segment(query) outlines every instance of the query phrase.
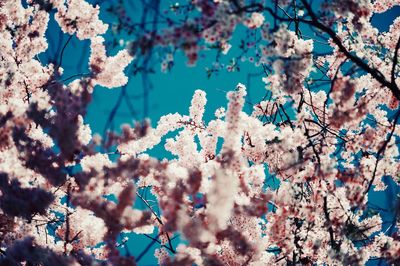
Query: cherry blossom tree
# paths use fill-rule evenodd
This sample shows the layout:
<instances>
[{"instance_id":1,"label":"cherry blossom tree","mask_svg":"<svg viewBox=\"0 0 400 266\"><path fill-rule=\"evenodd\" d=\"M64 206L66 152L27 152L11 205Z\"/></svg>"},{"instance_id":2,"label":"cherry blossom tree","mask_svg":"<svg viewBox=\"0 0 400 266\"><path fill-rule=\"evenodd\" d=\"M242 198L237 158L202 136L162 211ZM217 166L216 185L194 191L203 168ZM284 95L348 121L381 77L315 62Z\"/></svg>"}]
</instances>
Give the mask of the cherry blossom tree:
<instances>
[{"instance_id":1,"label":"cherry blossom tree","mask_svg":"<svg viewBox=\"0 0 400 266\"><path fill-rule=\"evenodd\" d=\"M125 240L120 237L126 232L145 235L159 246L154 255L161 265L363 265L369 262L396 264L400 262L399 205L398 195L389 188L398 186L400 167L399 157L400 77L400 17L394 20L388 31L380 32L371 23L372 15L388 11L400 1L339 1L277 0L273 1L217 0L196 0L174 5L163 11L160 1L141 1L145 12L140 23L134 22L121 4L108 9L120 22L111 28L115 38L127 33L122 49L112 57L107 52L105 34L110 27L99 18L100 7L81 0L2 0L0 6L0 265L136 265L142 258L123 251ZM102 137L93 133L83 119L97 85L120 91L129 78L124 71L132 63L137 71L149 74L150 59L156 51L162 51L161 69L168 70L172 65L174 51L184 51L190 66L200 60L199 54L210 49L219 50L210 74L221 70L237 71L241 61L247 61L264 70L265 97L255 104L247 102L247 87L240 83L227 94L227 106L215 109L215 118L205 122L206 92L199 90L195 91L187 114L166 114L153 127L148 120L122 125L121 133L111 132ZM51 16L63 32L80 40L90 42L89 74L64 78L61 51L59 60L44 65L38 58L49 46L45 34ZM230 64L221 63L234 42L234 30L245 26L246 36L239 47L240 54L231 58ZM371 195L375 190L393 194L391 207L378 207ZM173 158L161 160L149 156L149 151L165 142L164 148ZM144 197L139 191L149 190L154 200ZM134 202L145 204L145 209L134 208ZM252 112L243 111L246 104L252 104ZM178 234L184 241L174 241Z\"/></svg>"}]
</instances>

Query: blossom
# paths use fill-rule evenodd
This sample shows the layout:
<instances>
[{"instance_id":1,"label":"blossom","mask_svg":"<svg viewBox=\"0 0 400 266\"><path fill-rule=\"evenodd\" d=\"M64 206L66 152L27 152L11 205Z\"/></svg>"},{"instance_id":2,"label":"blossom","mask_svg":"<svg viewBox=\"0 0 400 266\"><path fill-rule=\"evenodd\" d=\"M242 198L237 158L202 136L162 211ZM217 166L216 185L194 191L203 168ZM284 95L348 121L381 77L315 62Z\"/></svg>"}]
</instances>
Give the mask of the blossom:
<instances>
[{"instance_id":1,"label":"blossom","mask_svg":"<svg viewBox=\"0 0 400 266\"><path fill-rule=\"evenodd\" d=\"M392 8L392 7L400 5L400 3L398 0L392 1L388 0L385 0L381 1L375 1L373 4L374 13L382 13Z\"/></svg>"},{"instance_id":2,"label":"blossom","mask_svg":"<svg viewBox=\"0 0 400 266\"><path fill-rule=\"evenodd\" d=\"M202 119L204 112L204 107L206 103L206 96L205 92L200 90L196 90L192 99L191 105L190 108L190 116L193 121L198 124L200 124L202 123Z\"/></svg>"},{"instance_id":3,"label":"blossom","mask_svg":"<svg viewBox=\"0 0 400 266\"><path fill-rule=\"evenodd\" d=\"M283 59L277 59L273 64L274 75L269 76L265 81L270 82L274 91L278 96L281 89L289 93L298 92L302 87L305 77L311 72L312 59L313 41L300 39L296 36L295 32L287 30L285 27L281 27L275 34L275 39L276 45L274 49L276 54L281 55Z\"/></svg>"},{"instance_id":4,"label":"blossom","mask_svg":"<svg viewBox=\"0 0 400 266\"><path fill-rule=\"evenodd\" d=\"M262 26L264 22L265 18L264 18L263 14L257 12L253 12L251 15L251 17L246 22L246 26L250 28L258 28Z\"/></svg>"},{"instance_id":5,"label":"blossom","mask_svg":"<svg viewBox=\"0 0 400 266\"><path fill-rule=\"evenodd\" d=\"M208 208L207 213L211 220L210 226L212 231L224 230L228 227L227 223L231 215L234 204L234 197L237 193L238 187L238 182L237 178L226 170L220 169L222 170L216 170L215 174L215 178L212 187L212 191L209 198L210 208Z\"/></svg>"},{"instance_id":6,"label":"blossom","mask_svg":"<svg viewBox=\"0 0 400 266\"><path fill-rule=\"evenodd\" d=\"M247 95L245 86L242 84L237 84L237 91L228 93L227 98L229 99L229 103L228 108L226 114L227 127L224 144L224 149L229 150L237 150L239 145L241 129L241 113L244 103L244 97Z\"/></svg>"},{"instance_id":7,"label":"blossom","mask_svg":"<svg viewBox=\"0 0 400 266\"><path fill-rule=\"evenodd\" d=\"M229 51L231 49L232 45L226 42L223 42L221 45L221 49L223 54L226 55Z\"/></svg>"},{"instance_id":8,"label":"blossom","mask_svg":"<svg viewBox=\"0 0 400 266\"><path fill-rule=\"evenodd\" d=\"M65 5L65 0L54 0L53 3L57 9L57 13L55 15L55 19L65 33L74 34L81 40L93 38L98 35L103 34L108 30L108 26L101 21L98 16L99 14L99 6L94 7L85 1L83 0L67 0Z\"/></svg>"},{"instance_id":9,"label":"blossom","mask_svg":"<svg viewBox=\"0 0 400 266\"><path fill-rule=\"evenodd\" d=\"M88 172L93 169L99 172L103 169L104 166L111 166L112 164L107 155L98 153L99 154L92 155L88 155L82 158L80 162L83 171Z\"/></svg>"},{"instance_id":10,"label":"blossom","mask_svg":"<svg viewBox=\"0 0 400 266\"><path fill-rule=\"evenodd\" d=\"M119 52L113 57L107 57L106 54L105 48L103 44L104 40L102 37L95 37L91 39L91 54L89 60L90 67L93 73L94 77L92 80L93 85L100 85L108 88L112 88L121 86L125 85L128 81L128 79L123 72L126 67L133 59L133 57L129 55L128 51L124 50Z\"/></svg>"},{"instance_id":11,"label":"blossom","mask_svg":"<svg viewBox=\"0 0 400 266\"><path fill-rule=\"evenodd\" d=\"M224 117L225 115L225 108L221 107L219 108L215 111L215 117L220 119Z\"/></svg>"},{"instance_id":12,"label":"blossom","mask_svg":"<svg viewBox=\"0 0 400 266\"><path fill-rule=\"evenodd\" d=\"M84 145L88 144L90 142L91 138L91 130L89 126L84 124L83 125L83 120L82 116L78 116L78 125L77 136L79 141Z\"/></svg>"}]
</instances>

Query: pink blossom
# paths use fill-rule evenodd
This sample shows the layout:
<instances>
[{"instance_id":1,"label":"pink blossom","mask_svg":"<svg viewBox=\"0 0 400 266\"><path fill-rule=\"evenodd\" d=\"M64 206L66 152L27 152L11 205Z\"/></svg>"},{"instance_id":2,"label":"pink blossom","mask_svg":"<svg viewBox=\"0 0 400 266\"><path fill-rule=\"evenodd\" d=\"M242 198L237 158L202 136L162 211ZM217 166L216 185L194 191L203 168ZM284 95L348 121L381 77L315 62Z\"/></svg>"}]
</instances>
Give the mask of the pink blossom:
<instances>
[{"instance_id":1,"label":"pink blossom","mask_svg":"<svg viewBox=\"0 0 400 266\"><path fill-rule=\"evenodd\" d=\"M128 81L128 79L123 72L126 67L133 59L126 50L121 51L116 55L112 57L107 57L106 54L105 48L103 44L104 40L102 37L95 37L91 39L91 54L89 59L90 67L93 73L94 77L92 80L93 85L100 85L108 88L112 88L121 86L125 85Z\"/></svg>"},{"instance_id":2,"label":"pink blossom","mask_svg":"<svg viewBox=\"0 0 400 266\"><path fill-rule=\"evenodd\" d=\"M94 7L85 1L83 0L67 0L65 4L65 0L53 0L52 2L57 9L57 13L55 15L55 19L65 33L74 34L81 40L85 39L89 39L101 34L103 34L108 30L108 26L102 22L99 18L99 6Z\"/></svg>"}]
</instances>

